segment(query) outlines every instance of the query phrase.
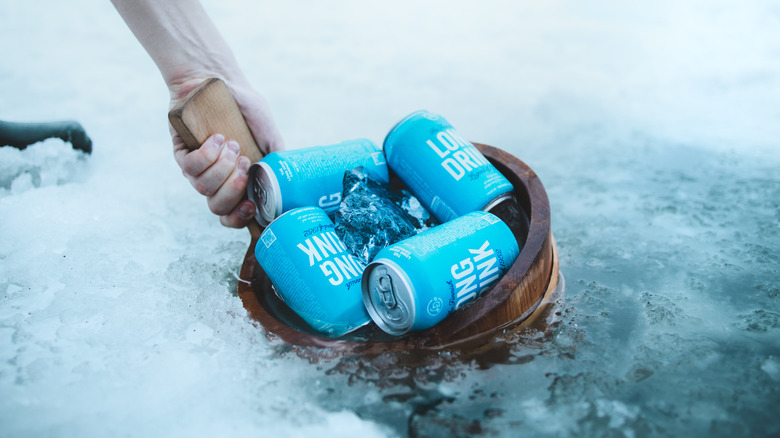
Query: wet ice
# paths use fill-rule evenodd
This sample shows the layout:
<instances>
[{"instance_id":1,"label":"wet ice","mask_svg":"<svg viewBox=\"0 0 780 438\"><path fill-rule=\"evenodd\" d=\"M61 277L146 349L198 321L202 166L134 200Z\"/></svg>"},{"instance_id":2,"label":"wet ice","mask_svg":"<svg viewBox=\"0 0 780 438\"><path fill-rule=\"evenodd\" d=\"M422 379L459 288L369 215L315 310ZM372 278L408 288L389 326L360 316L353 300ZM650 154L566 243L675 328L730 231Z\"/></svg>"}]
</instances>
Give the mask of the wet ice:
<instances>
[{"instance_id":1,"label":"wet ice","mask_svg":"<svg viewBox=\"0 0 780 438\"><path fill-rule=\"evenodd\" d=\"M87 162L87 155L80 151L72 149L70 145L58 139L49 139L33 144L23 151L10 147L0 147L0 197L12 194L18 194L34 188L51 186L84 180L88 177L89 168Z\"/></svg>"},{"instance_id":2,"label":"wet ice","mask_svg":"<svg viewBox=\"0 0 780 438\"><path fill-rule=\"evenodd\" d=\"M394 243L414 235L434 225L430 215L414 196L406 191L392 188L373 179L369 174L359 168L345 172L343 183L342 203L335 217L335 231L346 245L348 250L367 265L380 250Z\"/></svg>"}]
</instances>

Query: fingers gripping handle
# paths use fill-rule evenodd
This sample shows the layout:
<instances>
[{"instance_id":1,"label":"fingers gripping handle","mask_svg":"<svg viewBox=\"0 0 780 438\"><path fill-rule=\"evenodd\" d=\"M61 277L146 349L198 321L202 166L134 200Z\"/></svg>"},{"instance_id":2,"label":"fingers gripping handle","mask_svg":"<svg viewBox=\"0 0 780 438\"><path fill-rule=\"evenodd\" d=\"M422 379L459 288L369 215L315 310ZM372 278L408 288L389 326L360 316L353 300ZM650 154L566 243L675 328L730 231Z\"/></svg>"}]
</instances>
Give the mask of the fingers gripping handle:
<instances>
[{"instance_id":1,"label":"fingers gripping handle","mask_svg":"<svg viewBox=\"0 0 780 438\"><path fill-rule=\"evenodd\" d=\"M223 81L217 78L210 78L195 88L183 99L169 111L168 117L171 124L190 150L198 149L204 141L214 134L221 133L229 140L234 140L239 143L241 150L241 155L246 156L253 163L258 161L267 153L259 148L234 98ZM249 227L250 232L254 238L258 237L262 228L253 220Z\"/></svg>"},{"instance_id":2,"label":"fingers gripping handle","mask_svg":"<svg viewBox=\"0 0 780 438\"><path fill-rule=\"evenodd\" d=\"M232 95L223 81L217 78L210 78L192 90L189 94L170 110L168 115L170 123L189 148L193 150L198 148L207 138L216 133L221 133L228 139L236 140L241 145L241 154L247 157L253 162L259 161L266 153L259 148L239 108Z\"/></svg>"}]
</instances>

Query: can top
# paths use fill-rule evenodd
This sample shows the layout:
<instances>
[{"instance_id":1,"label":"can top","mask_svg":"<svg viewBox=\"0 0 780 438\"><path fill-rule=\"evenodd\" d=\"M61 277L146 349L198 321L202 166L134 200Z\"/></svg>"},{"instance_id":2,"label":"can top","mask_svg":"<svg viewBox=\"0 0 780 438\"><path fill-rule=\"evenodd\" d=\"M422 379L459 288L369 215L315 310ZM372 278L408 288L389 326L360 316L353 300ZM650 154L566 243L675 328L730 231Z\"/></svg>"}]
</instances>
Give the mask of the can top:
<instances>
[{"instance_id":1,"label":"can top","mask_svg":"<svg viewBox=\"0 0 780 438\"><path fill-rule=\"evenodd\" d=\"M249 199L253 201L257 207L256 214L256 219L262 227L268 225L281 214L282 207L281 194L279 183L274 173L268 164L261 161L252 165L248 173L249 181L247 187L247 192Z\"/></svg>"},{"instance_id":2,"label":"can top","mask_svg":"<svg viewBox=\"0 0 780 438\"><path fill-rule=\"evenodd\" d=\"M439 119L439 116L430 112L426 110L418 110L406 116L398 122L393 126L385 137L383 144L383 149L387 152L387 147L390 140L408 120L417 117L424 117L433 120Z\"/></svg>"},{"instance_id":3,"label":"can top","mask_svg":"<svg viewBox=\"0 0 780 438\"><path fill-rule=\"evenodd\" d=\"M487 212L491 212L495 208L506 201L512 201L517 202L515 197L512 192L508 192L500 195L492 200L480 210Z\"/></svg>"},{"instance_id":4,"label":"can top","mask_svg":"<svg viewBox=\"0 0 780 438\"><path fill-rule=\"evenodd\" d=\"M362 289L364 302L367 310L373 321L384 331L392 335L402 335L411 329L415 321L416 311L414 297L414 291L407 275L394 262L387 260L370 263L362 276Z\"/></svg>"}]
</instances>

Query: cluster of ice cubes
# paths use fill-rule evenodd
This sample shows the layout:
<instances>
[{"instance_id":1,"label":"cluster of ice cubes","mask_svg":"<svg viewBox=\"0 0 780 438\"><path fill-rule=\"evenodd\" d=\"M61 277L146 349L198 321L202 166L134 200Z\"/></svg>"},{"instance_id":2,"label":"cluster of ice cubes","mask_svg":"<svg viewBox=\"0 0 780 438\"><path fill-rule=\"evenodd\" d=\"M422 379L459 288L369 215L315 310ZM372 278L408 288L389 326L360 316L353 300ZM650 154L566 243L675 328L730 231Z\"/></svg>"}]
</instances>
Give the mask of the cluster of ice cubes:
<instances>
[{"instance_id":1,"label":"cluster of ice cubes","mask_svg":"<svg viewBox=\"0 0 780 438\"><path fill-rule=\"evenodd\" d=\"M349 252L357 257L366 265L371 262L381 249L433 227L439 224L416 197L406 190L393 183L388 184L378 181L362 168L355 168L345 172L343 180L342 202L335 216L335 231L345 244ZM514 198L510 198L490 210L508 225L517 239L521 249L525 242L529 226L529 219L519 206Z\"/></svg>"},{"instance_id":2,"label":"cluster of ice cubes","mask_svg":"<svg viewBox=\"0 0 780 438\"><path fill-rule=\"evenodd\" d=\"M342 204L335 217L335 231L346 245L348 250L365 264L369 264L380 250L394 243L417 234L437 224L429 213L411 193L377 181L361 168L345 171L343 182Z\"/></svg>"}]
</instances>

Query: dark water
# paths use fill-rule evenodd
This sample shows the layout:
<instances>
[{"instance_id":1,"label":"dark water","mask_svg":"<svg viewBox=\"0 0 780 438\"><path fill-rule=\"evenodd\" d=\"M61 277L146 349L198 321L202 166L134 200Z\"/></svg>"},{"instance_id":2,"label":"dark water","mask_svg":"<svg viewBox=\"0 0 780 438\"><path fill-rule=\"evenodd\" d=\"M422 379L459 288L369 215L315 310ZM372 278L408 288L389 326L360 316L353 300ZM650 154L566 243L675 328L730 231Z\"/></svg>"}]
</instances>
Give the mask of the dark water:
<instances>
[{"instance_id":1,"label":"dark water","mask_svg":"<svg viewBox=\"0 0 780 438\"><path fill-rule=\"evenodd\" d=\"M417 361L405 356L387 355L371 359L343 359L316 363L327 377L311 393L326 409L355 411L360 417L378 422L400 436L778 436L780 429L776 408L780 399L780 285L777 280L780 257L780 160L763 161L733 153L708 151L692 145L668 144L640 134L604 141L593 135L559 137L558 155L528 162L539 173L551 198L553 221L566 288L545 323L505 336L509 343L501 354L474 357L463 363L446 354Z\"/></svg>"}]
</instances>

